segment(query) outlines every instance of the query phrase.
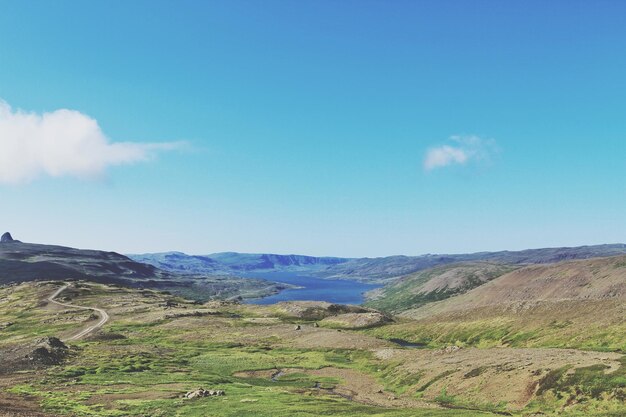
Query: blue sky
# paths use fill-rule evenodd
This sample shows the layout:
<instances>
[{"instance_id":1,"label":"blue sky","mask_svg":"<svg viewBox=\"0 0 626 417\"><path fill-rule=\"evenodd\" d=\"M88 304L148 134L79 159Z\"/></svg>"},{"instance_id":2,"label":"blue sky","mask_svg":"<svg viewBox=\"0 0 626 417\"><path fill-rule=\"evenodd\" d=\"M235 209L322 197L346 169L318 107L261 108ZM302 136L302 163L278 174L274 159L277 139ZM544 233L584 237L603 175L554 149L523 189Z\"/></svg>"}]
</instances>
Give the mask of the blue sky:
<instances>
[{"instance_id":1,"label":"blue sky","mask_svg":"<svg viewBox=\"0 0 626 417\"><path fill-rule=\"evenodd\" d=\"M130 252L177 250L198 254L226 250L347 256L465 252L536 247L626 242L626 5L619 1L476 1L230 1L226 2L168 1L1 1L0 6L0 157L0 226L22 240Z\"/></svg>"}]
</instances>

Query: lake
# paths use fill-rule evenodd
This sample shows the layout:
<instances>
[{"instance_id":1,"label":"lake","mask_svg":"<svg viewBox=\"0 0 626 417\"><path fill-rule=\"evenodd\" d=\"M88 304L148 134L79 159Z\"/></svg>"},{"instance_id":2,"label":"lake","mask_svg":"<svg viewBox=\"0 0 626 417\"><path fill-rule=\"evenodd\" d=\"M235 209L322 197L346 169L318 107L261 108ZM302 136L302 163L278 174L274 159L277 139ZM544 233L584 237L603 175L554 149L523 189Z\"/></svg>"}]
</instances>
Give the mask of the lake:
<instances>
[{"instance_id":1,"label":"lake","mask_svg":"<svg viewBox=\"0 0 626 417\"><path fill-rule=\"evenodd\" d=\"M285 301L325 301L340 304L362 304L364 301L363 293L382 286L378 284L366 284L355 281L347 280L334 280L324 279L287 272L266 272L262 273L247 273L246 276L253 278L260 278L272 281L295 285L302 288L283 290L279 294L257 299L250 299L245 302L255 304L272 304Z\"/></svg>"}]
</instances>

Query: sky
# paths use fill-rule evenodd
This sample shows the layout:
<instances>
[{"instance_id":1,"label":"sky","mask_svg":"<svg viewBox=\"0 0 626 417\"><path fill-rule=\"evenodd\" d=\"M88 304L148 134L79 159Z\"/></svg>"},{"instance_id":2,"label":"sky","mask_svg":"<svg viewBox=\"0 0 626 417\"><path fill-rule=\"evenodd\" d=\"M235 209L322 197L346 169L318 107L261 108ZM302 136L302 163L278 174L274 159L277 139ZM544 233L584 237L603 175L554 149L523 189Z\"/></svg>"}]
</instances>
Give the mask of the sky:
<instances>
[{"instance_id":1,"label":"sky","mask_svg":"<svg viewBox=\"0 0 626 417\"><path fill-rule=\"evenodd\" d=\"M626 242L626 3L619 1L295 1L70 1L0 0L0 228L25 241L138 253L176 250L199 255L222 251L290 253L352 257L466 252Z\"/></svg>"}]
</instances>

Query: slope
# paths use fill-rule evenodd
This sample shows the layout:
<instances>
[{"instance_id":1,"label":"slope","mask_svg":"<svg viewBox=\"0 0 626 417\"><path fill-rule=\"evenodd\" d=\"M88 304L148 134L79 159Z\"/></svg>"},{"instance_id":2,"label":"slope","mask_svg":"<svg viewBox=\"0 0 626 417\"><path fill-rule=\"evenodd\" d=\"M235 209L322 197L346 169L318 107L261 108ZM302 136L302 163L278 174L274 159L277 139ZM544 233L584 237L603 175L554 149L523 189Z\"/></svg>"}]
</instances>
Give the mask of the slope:
<instances>
[{"instance_id":1,"label":"slope","mask_svg":"<svg viewBox=\"0 0 626 417\"><path fill-rule=\"evenodd\" d=\"M516 266L487 262L469 262L464 263L440 266L407 275L388 285L368 293L368 306L396 314L409 309L417 308L425 304L449 298L466 292L517 268Z\"/></svg>"},{"instance_id":2,"label":"slope","mask_svg":"<svg viewBox=\"0 0 626 417\"><path fill-rule=\"evenodd\" d=\"M626 350L626 256L564 262L550 265L535 265L522 268L501 276L466 293L448 299L405 311L402 316L413 320L389 328L386 337L402 337L414 341L433 344L457 343L480 346L519 346L570 347L601 350Z\"/></svg>"}]
</instances>

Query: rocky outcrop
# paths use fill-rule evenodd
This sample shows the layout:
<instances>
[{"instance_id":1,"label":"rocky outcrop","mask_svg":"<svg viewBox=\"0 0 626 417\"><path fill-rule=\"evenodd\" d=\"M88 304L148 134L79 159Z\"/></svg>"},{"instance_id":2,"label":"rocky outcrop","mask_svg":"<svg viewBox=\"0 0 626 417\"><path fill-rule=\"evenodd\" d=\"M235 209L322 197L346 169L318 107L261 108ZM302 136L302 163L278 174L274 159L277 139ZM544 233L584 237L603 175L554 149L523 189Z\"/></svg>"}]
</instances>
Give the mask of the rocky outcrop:
<instances>
[{"instance_id":1,"label":"rocky outcrop","mask_svg":"<svg viewBox=\"0 0 626 417\"><path fill-rule=\"evenodd\" d=\"M15 240L14 240L9 232L5 232L0 238L0 243L8 243L15 242Z\"/></svg>"},{"instance_id":2,"label":"rocky outcrop","mask_svg":"<svg viewBox=\"0 0 626 417\"><path fill-rule=\"evenodd\" d=\"M61 340L55 337L46 337L37 341L35 349L30 352L27 356L28 360L34 363L44 365L55 365L60 363L67 356L68 348Z\"/></svg>"},{"instance_id":3,"label":"rocky outcrop","mask_svg":"<svg viewBox=\"0 0 626 417\"><path fill-rule=\"evenodd\" d=\"M334 304L321 301L292 301L277 303L274 307L276 313L283 317L310 320L320 320L324 318L347 313L362 313L374 311L374 310L351 305Z\"/></svg>"},{"instance_id":4,"label":"rocky outcrop","mask_svg":"<svg viewBox=\"0 0 626 417\"><path fill-rule=\"evenodd\" d=\"M284 318L310 321L314 321L313 327L317 327L321 326L326 327L349 329L365 328L378 326L393 321L390 316L377 310L353 305L336 304L319 301L290 301L275 304L272 308L277 315ZM299 324L294 330L300 330Z\"/></svg>"},{"instance_id":5,"label":"rocky outcrop","mask_svg":"<svg viewBox=\"0 0 626 417\"><path fill-rule=\"evenodd\" d=\"M358 329L374 327L388 323L392 321L390 317L379 312L371 311L370 312L354 313L348 313L326 318L320 322L323 326L336 328L353 329Z\"/></svg>"},{"instance_id":6,"label":"rocky outcrop","mask_svg":"<svg viewBox=\"0 0 626 417\"><path fill-rule=\"evenodd\" d=\"M187 392L183 397L187 399L202 398L202 397L215 396L222 396L226 395L224 390L206 390L202 388L198 388L198 389L191 391Z\"/></svg>"}]
</instances>

